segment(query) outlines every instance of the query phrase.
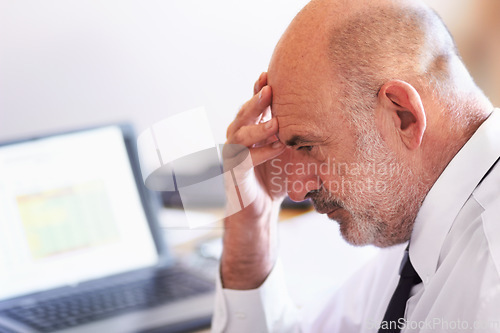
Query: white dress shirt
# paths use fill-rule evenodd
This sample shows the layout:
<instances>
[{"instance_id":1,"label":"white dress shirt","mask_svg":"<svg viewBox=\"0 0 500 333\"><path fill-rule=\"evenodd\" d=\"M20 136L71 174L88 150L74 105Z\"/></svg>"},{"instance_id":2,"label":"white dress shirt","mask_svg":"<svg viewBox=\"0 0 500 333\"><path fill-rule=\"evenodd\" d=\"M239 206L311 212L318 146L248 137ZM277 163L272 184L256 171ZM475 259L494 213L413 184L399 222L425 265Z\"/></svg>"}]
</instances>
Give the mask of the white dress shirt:
<instances>
[{"instance_id":1,"label":"white dress shirt","mask_svg":"<svg viewBox=\"0 0 500 333\"><path fill-rule=\"evenodd\" d=\"M500 161L496 163L500 157L500 110L495 110L451 161L427 195L418 214L411 237L410 256L412 263L423 282L414 287L407 303L405 315L406 323L401 322L402 332L500 332ZM288 296L283 277L283 270L279 261L262 286L257 289L245 291L223 289L218 278L212 332L253 332L377 332L391 297L399 280L399 266L407 243L381 250L377 257L359 271L332 295L328 295L303 308L299 311Z\"/></svg>"}]
</instances>

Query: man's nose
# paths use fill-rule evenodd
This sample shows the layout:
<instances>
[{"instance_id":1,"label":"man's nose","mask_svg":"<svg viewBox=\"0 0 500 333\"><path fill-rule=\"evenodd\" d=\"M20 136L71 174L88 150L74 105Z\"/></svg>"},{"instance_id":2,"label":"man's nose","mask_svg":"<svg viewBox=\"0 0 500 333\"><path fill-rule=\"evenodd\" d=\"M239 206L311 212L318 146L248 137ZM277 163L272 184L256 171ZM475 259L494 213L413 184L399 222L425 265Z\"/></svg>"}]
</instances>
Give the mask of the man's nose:
<instances>
[{"instance_id":1,"label":"man's nose","mask_svg":"<svg viewBox=\"0 0 500 333\"><path fill-rule=\"evenodd\" d=\"M300 173L297 167L291 174L287 174L287 191L289 196L291 200L296 201L304 201L308 192L312 191L321 189L321 180L319 176L314 174L305 174L301 171Z\"/></svg>"}]
</instances>

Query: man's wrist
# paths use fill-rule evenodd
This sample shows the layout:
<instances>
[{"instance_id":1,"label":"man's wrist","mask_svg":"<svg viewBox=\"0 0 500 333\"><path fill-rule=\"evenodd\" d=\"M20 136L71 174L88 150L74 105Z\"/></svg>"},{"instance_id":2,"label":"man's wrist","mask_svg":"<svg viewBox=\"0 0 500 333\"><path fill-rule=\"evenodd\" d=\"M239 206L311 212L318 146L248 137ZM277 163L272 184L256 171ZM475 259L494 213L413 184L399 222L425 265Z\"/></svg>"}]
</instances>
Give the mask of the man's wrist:
<instances>
[{"instance_id":1,"label":"man's wrist","mask_svg":"<svg viewBox=\"0 0 500 333\"><path fill-rule=\"evenodd\" d=\"M277 237L276 232L277 226L276 222L277 216L271 209L267 214L263 214L259 220L252 220L242 219L242 215L225 218L225 232L223 242L223 251L221 259L221 277L224 288L244 290L258 288L265 280L271 271L277 256Z\"/></svg>"},{"instance_id":2,"label":"man's wrist","mask_svg":"<svg viewBox=\"0 0 500 333\"><path fill-rule=\"evenodd\" d=\"M275 261L269 260L262 260L255 264L247 264L239 262L232 262L228 260L227 261L221 260L221 278L223 287L227 289L242 290L249 290L258 288L262 285L271 271Z\"/></svg>"}]
</instances>

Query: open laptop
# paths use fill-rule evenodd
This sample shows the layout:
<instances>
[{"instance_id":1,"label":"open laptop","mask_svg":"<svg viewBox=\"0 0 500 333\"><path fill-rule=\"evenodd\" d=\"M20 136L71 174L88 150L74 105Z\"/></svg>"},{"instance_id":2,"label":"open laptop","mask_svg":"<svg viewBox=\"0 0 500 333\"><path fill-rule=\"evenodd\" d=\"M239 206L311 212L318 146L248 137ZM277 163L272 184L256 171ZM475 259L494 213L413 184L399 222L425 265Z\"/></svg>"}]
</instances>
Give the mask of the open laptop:
<instances>
[{"instance_id":1,"label":"open laptop","mask_svg":"<svg viewBox=\"0 0 500 333\"><path fill-rule=\"evenodd\" d=\"M136 149L136 139L129 125L112 125L14 142L0 145L0 333L13 332L44 332L75 333L182 332L209 325L213 306L213 282L196 275L175 263L164 244L151 203L153 194L146 189L142 181Z\"/></svg>"}]
</instances>

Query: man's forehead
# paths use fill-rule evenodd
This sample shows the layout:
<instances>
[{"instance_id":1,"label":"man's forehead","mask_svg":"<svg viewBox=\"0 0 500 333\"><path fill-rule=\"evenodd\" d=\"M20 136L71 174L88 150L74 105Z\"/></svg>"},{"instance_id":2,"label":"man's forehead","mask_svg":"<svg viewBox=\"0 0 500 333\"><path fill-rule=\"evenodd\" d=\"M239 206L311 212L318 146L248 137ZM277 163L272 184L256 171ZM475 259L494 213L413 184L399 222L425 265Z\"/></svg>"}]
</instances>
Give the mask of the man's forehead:
<instances>
[{"instance_id":1,"label":"man's forehead","mask_svg":"<svg viewBox=\"0 0 500 333\"><path fill-rule=\"evenodd\" d=\"M273 62L269 68L268 77L268 84L272 89L272 100L271 107L272 115L279 117L299 113L301 117L305 115L310 116L312 112L320 112L325 104L330 104L332 97L335 88L331 76L326 74L325 71L313 71L305 70L299 66L291 66L277 62Z\"/></svg>"},{"instance_id":2,"label":"man's forehead","mask_svg":"<svg viewBox=\"0 0 500 333\"><path fill-rule=\"evenodd\" d=\"M300 83L295 84L290 80L290 84L274 84L270 81L270 85L272 89L271 111L273 116L282 117L304 116L310 114L310 113L319 111L322 102L319 89L315 89L310 86L304 85Z\"/></svg>"},{"instance_id":3,"label":"man's forehead","mask_svg":"<svg viewBox=\"0 0 500 333\"><path fill-rule=\"evenodd\" d=\"M289 146L297 146L306 145L319 142L323 140L325 129L322 125L326 119L319 116L319 111L313 109L316 107L312 103L308 103L301 107L296 104L275 104L274 110L279 110L277 111L273 111L273 117L277 118L279 126L278 135L279 140Z\"/></svg>"},{"instance_id":4,"label":"man's forehead","mask_svg":"<svg viewBox=\"0 0 500 333\"><path fill-rule=\"evenodd\" d=\"M268 70L268 83L272 89L271 113L273 117L277 118L279 125L279 140L290 145L304 144L321 140L324 133L330 130L323 125L331 120L335 98L334 93L334 83L329 72L330 68L324 62L316 61L309 62L304 59L300 61L291 60L287 53L278 51L273 57ZM311 133L319 134L313 137Z\"/></svg>"}]
</instances>

